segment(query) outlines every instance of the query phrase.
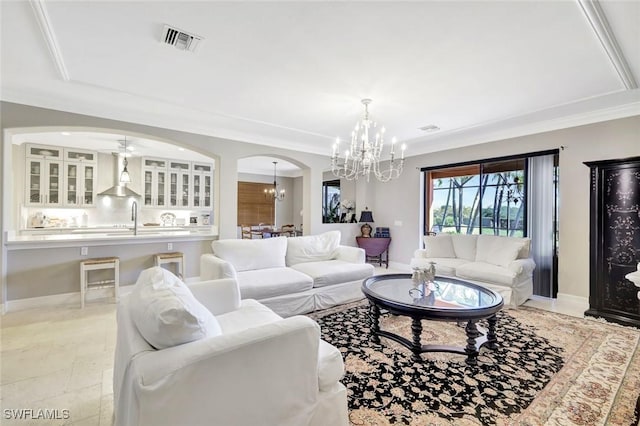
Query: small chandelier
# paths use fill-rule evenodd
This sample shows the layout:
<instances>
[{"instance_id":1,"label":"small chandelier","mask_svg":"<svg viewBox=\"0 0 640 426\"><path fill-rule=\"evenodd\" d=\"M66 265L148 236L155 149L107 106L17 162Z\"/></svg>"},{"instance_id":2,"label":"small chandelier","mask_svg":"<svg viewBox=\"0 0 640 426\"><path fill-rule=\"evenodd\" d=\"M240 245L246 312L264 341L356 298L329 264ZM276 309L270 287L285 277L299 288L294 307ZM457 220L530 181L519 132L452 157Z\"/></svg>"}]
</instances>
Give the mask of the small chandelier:
<instances>
[{"instance_id":1,"label":"small chandelier","mask_svg":"<svg viewBox=\"0 0 640 426\"><path fill-rule=\"evenodd\" d=\"M362 99L365 110L364 119L356 125L351 135L351 144L344 153L344 158L340 158L340 139L338 138L333 146L332 163L332 171L335 176L349 180L355 180L364 175L368 181L372 171L377 179L382 182L387 182L392 179L398 178L402 172L404 163L405 143L401 147L401 160L396 159L395 153L396 137L392 138L389 163L383 169L380 164L384 141L385 127L380 128L380 132L376 132L377 123L369 119L368 105L373 101L370 99Z\"/></svg>"},{"instance_id":2,"label":"small chandelier","mask_svg":"<svg viewBox=\"0 0 640 426\"><path fill-rule=\"evenodd\" d=\"M270 189L264 188L265 197L270 197L277 201L281 201L284 199L285 195L285 189L280 189L279 191L277 187L276 176L276 168L277 162L275 161L273 162L274 166L274 180L273 185Z\"/></svg>"},{"instance_id":3,"label":"small chandelier","mask_svg":"<svg viewBox=\"0 0 640 426\"><path fill-rule=\"evenodd\" d=\"M127 140L125 135L124 141L123 168L123 169L120 175L119 182L124 184L129 183L131 182L131 178L127 167L128 166L127 153Z\"/></svg>"}]
</instances>

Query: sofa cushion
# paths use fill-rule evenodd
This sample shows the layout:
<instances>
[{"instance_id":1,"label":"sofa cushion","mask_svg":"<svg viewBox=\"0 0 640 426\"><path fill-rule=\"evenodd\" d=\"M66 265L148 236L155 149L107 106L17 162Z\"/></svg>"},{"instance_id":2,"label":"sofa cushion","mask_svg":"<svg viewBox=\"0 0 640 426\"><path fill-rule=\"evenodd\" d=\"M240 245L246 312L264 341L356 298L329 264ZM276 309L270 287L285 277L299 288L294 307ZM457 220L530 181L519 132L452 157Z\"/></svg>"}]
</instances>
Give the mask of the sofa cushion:
<instances>
[{"instance_id":1,"label":"sofa cushion","mask_svg":"<svg viewBox=\"0 0 640 426\"><path fill-rule=\"evenodd\" d=\"M457 258L472 261L476 261L476 249L477 235L457 234L451 234L452 241L455 253Z\"/></svg>"},{"instance_id":2,"label":"sofa cushion","mask_svg":"<svg viewBox=\"0 0 640 426\"><path fill-rule=\"evenodd\" d=\"M239 285L242 299L261 299L310 290L313 286L313 280L309 276L290 268L283 267L281 268L271 268L241 272L237 274L237 278Z\"/></svg>"},{"instance_id":3,"label":"sofa cushion","mask_svg":"<svg viewBox=\"0 0 640 426\"><path fill-rule=\"evenodd\" d=\"M344 373L344 364L341 352L334 346L321 339L319 343L318 352L318 375L319 389L322 391L328 390L336 384L342 377Z\"/></svg>"},{"instance_id":4,"label":"sofa cushion","mask_svg":"<svg viewBox=\"0 0 640 426\"><path fill-rule=\"evenodd\" d=\"M129 297L129 307L132 319L143 338L152 346L157 349L163 349L211 336L219 335L221 331L218 321L193 295L187 286L177 277L168 270L158 267L152 267L141 273Z\"/></svg>"},{"instance_id":5,"label":"sofa cushion","mask_svg":"<svg viewBox=\"0 0 640 426\"><path fill-rule=\"evenodd\" d=\"M374 266L365 263L359 264L338 260L329 260L327 261L321 261L301 263L294 264L291 268L304 274L310 276L313 280L313 287L322 287L351 281L362 280L369 277L374 273Z\"/></svg>"},{"instance_id":6,"label":"sofa cushion","mask_svg":"<svg viewBox=\"0 0 640 426\"><path fill-rule=\"evenodd\" d=\"M340 231L331 231L317 235L305 236L288 238L286 253L286 265L291 266L299 263L321 261L330 260L335 258L337 249L340 243L341 234Z\"/></svg>"},{"instance_id":7,"label":"sofa cushion","mask_svg":"<svg viewBox=\"0 0 640 426\"><path fill-rule=\"evenodd\" d=\"M528 239L487 235L478 235L477 246L476 261L488 263L500 266L507 267L510 263L518 258L524 249L528 255Z\"/></svg>"},{"instance_id":8,"label":"sofa cushion","mask_svg":"<svg viewBox=\"0 0 640 426\"><path fill-rule=\"evenodd\" d=\"M456 268L462 265L469 263L469 261L464 259L450 258L412 258L410 267L415 268L420 268L424 269L430 267L430 262L434 262L436 269L436 275L442 275L446 276L455 277Z\"/></svg>"},{"instance_id":9,"label":"sofa cushion","mask_svg":"<svg viewBox=\"0 0 640 426\"><path fill-rule=\"evenodd\" d=\"M456 254L454 250L452 239L450 234L440 234L436 235L426 235L422 237L425 245L426 257L431 258L455 258Z\"/></svg>"},{"instance_id":10,"label":"sofa cushion","mask_svg":"<svg viewBox=\"0 0 640 426\"><path fill-rule=\"evenodd\" d=\"M517 274L507 268L482 262L470 262L456 268L456 276L460 278L478 281L505 285L511 287L516 284L516 280Z\"/></svg>"},{"instance_id":11,"label":"sofa cushion","mask_svg":"<svg viewBox=\"0 0 640 426\"><path fill-rule=\"evenodd\" d=\"M251 240L245 239L239 239L217 240L212 242L212 247L214 255L232 264L237 272L269 268L277 268L285 266L285 255L287 251L287 237L276 237L278 238L255 239Z\"/></svg>"},{"instance_id":12,"label":"sofa cushion","mask_svg":"<svg viewBox=\"0 0 640 426\"><path fill-rule=\"evenodd\" d=\"M274 322L282 320L282 318L266 306L254 300L249 299L242 300L238 309L218 316L217 317L223 334L236 332Z\"/></svg>"}]
</instances>

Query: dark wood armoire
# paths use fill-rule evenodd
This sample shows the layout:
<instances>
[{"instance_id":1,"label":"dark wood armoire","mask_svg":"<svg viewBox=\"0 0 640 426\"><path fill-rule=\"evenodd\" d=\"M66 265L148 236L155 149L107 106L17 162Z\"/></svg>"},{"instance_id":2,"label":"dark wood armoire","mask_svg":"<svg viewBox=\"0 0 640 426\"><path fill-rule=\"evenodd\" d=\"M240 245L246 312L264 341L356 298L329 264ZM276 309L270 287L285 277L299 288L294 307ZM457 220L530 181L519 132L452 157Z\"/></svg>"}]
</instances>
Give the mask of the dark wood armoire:
<instances>
[{"instance_id":1,"label":"dark wood armoire","mask_svg":"<svg viewBox=\"0 0 640 426\"><path fill-rule=\"evenodd\" d=\"M640 327L640 301L638 297L638 288L630 281L625 279L625 275L636 270L640 257L640 157L623 159L589 162L585 163L591 170L590 233L590 288L589 301L590 307L584 315L601 317L618 323Z\"/></svg>"}]
</instances>

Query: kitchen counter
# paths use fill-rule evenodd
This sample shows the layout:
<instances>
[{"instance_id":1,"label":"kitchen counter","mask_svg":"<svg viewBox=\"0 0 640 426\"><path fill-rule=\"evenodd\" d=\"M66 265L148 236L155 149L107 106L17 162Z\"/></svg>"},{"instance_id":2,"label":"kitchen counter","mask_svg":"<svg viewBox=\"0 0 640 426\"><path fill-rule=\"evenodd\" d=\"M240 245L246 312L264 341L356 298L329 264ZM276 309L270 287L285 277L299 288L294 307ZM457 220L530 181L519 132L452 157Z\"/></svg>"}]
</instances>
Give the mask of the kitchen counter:
<instances>
[{"instance_id":1,"label":"kitchen counter","mask_svg":"<svg viewBox=\"0 0 640 426\"><path fill-rule=\"evenodd\" d=\"M218 237L217 228L209 226L210 227L140 227L136 236L132 229L115 227L77 228L57 228L20 231L20 236L14 230L7 233L6 245L8 250L14 250L38 248L73 247L81 245L87 246L135 244L141 244L153 242L192 241L212 240Z\"/></svg>"},{"instance_id":2,"label":"kitchen counter","mask_svg":"<svg viewBox=\"0 0 640 426\"><path fill-rule=\"evenodd\" d=\"M34 307L33 303L70 303L77 307L80 303L80 261L85 259L117 256L120 260L120 282L121 288L135 283L142 271L153 266L155 254L178 251L184 253L184 267L183 272L185 279L198 280L201 254L211 253L211 242L218 238L216 229L209 227L208 229L174 230L141 229L137 235L126 229L112 229L108 232L76 233L69 232L32 235L17 235L8 232L5 239L7 260L6 281L7 309L26 307ZM104 271L93 271L94 275L99 278Z\"/></svg>"}]
</instances>

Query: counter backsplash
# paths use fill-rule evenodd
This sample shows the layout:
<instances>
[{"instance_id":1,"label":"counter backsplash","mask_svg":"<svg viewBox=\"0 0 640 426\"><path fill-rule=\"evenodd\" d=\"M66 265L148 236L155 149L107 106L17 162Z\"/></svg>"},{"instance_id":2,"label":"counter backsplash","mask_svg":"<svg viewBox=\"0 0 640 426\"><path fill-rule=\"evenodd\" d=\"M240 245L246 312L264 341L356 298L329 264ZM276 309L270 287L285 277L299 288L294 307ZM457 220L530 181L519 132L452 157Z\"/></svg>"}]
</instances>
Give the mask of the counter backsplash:
<instances>
[{"instance_id":1,"label":"counter backsplash","mask_svg":"<svg viewBox=\"0 0 640 426\"><path fill-rule=\"evenodd\" d=\"M131 201L128 199L110 198L108 202L101 200L99 207L82 209L62 208L49 208L21 207L21 214L20 229L46 228L89 227L134 226L131 217ZM208 210L197 211L148 208L142 208L138 206L138 226L146 225L185 226L193 225L203 226L212 225L212 211ZM170 223L166 220L167 216L176 218ZM196 224L192 223L195 216Z\"/></svg>"}]
</instances>

